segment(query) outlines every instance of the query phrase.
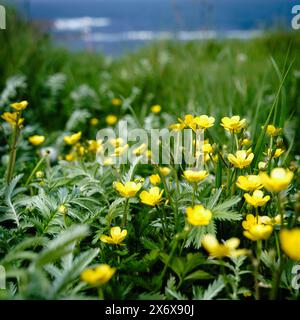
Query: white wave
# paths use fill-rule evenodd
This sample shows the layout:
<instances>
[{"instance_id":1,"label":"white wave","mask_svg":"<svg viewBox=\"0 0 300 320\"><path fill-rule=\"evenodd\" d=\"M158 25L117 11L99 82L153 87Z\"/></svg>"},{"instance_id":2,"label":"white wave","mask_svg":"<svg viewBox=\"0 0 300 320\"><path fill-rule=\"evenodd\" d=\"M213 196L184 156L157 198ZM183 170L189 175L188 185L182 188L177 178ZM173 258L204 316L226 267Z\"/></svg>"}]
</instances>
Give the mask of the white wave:
<instances>
[{"instance_id":1,"label":"white wave","mask_svg":"<svg viewBox=\"0 0 300 320\"><path fill-rule=\"evenodd\" d=\"M256 30L232 30L220 32L213 30L203 30L201 31L190 31L168 32L141 31L133 31L114 33L92 32L84 33L82 36L82 40L90 42L113 42L136 41L166 40L176 40L187 41L200 40L220 38L239 39L246 39L259 36L262 34L262 31Z\"/></svg>"},{"instance_id":2,"label":"white wave","mask_svg":"<svg viewBox=\"0 0 300 320\"><path fill-rule=\"evenodd\" d=\"M129 32L111 33L106 33L96 32L88 34L84 34L83 37L84 40L95 42L111 42L132 41L140 41L161 40L165 40L170 39L173 37L172 33L168 32L163 32L143 31L127 31Z\"/></svg>"},{"instance_id":3,"label":"white wave","mask_svg":"<svg viewBox=\"0 0 300 320\"><path fill-rule=\"evenodd\" d=\"M262 30L231 30L224 33L224 37L230 39L247 39L260 36L264 33L263 32Z\"/></svg>"},{"instance_id":4,"label":"white wave","mask_svg":"<svg viewBox=\"0 0 300 320\"><path fill-rule=\"evenodd\" d=\"M86 16L88 17L68 18L64 18L56 19L53 24L55 30L60 31L87 31L91 29L92 28L109 26L111 22L109 18L96 18L90 17Z\"/></svg>"},{"instance_id":5,"label":"white wave","mask_svg":"<svg viewBox=\"0 0 300 320\"><path fill-rule=\"evenodd\" d=\"M177 38L180 40L185 41L198 40L211 39L216 38L217 34L216 31L210 30L205 30L201 31L181 31L177 34Z\"/></svg>"}]
</instances>

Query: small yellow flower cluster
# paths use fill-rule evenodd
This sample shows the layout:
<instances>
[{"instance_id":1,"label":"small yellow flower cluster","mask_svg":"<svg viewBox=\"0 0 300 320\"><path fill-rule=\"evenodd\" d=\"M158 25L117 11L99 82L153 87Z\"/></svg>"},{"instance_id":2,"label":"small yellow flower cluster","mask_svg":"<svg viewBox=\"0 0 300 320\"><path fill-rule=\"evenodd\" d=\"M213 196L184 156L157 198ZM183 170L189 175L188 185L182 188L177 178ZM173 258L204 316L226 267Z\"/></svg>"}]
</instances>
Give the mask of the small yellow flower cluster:
<instances>
[{"instance_id":1,"label":"small yellow flower cluster","mask_svg":"<svg viewBox=\"0 0 300 320\"><path fill-rule=\"evenodd\" d=\"M193 115L187 114L189 115L185 115L183 119L179 118L178 119L179 123L173 124L169 127L170 129L175 130L181 130L185 128L190 128L194 130L199 129L207 129L213 126L215 121L215 117L210 117L206 115L202 115L195 117Z\"/></svg>"},{"instance_id":2,"label":"small yellow flower cluster","mask_svg":"<svg viewBox=\"0 0 300 320\"><path fill-rule=\"evenodd\" d=\"M248 193L244 193L244 198L249 205L257 208L266 205L270 201L271 197L268 195L264 196L264 192L260 189L264 188L268 191L275 193L278 193L286 189L287 189L293 178L293 173L283 168L274 168L271 172L270 177L266 172L261 172L257 175L239 176L236 183L237 186L244 191L253 192L252 195ZM255 218L252 214L248 214L245 221L243 221L244 235L251 240L255 241L258 240L267 239L271 234L273 230L272 225L272 219L267 216L258 216ZM283 223L283 222L278 214L275 218L275 224Z\"/></svg>"},{"instance_id":3,"label":"small yellow flower cluster","mask_svg":"<svg viewBox=\"0 0 300 320\"><path fill-rule=\"evenodd\" d=\"M11 107L15 110L17 111L13 112L4 112L2 116L1 114L2 119L3 119L10 124L11 127L19 127L23 124L24 120L21 116L22 111L26 109L28 105L28 102L26 101L22 101L20 102L19 102L11 104Z\"/></svg>"},{"instance_id":4,"label":"small yellow flower cluster","mask_svg":"<svg viewBox=\"0 0 300 320\"><path fill-rule=\"evenodd\" d=\"M78 132L64 137L64 141L67 145L72 146L71 150L67 155L66 153L65 159L68 161L73 161L78 159L89 153L94 155L102 151L103 148L102 141L98 140L88 140L83 143L79 143L82 137L82 132L80 131Z\"/></svg>"}]
</instances>

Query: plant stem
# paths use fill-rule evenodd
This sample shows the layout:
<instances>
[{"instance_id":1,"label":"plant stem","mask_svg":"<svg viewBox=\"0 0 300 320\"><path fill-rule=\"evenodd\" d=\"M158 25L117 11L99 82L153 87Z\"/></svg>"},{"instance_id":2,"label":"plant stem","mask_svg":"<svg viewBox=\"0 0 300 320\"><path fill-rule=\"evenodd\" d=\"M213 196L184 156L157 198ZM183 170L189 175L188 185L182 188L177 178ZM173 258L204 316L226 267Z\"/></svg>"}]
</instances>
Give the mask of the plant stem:
<instances>
[{"instance_id":1,"label":"plant stem","mask_svg":"<svg viewBox=\"0 0 300 320\"><path fill-rule=\"evenodd\" d=\"M28 185L31 181L34 175L37 171L45 159L45 157L42 157L38 162L32 171L25 184L25 186L29 186Z\"/></svg>"},{"instance_id":2,"label":"plant stem","mask_svg":"<svg viewBox=\"0 0 300 320\"><path fill-rule=\"evenodd\" d=\"M235 134L233 131L231 134L231 152L234 153L234 149L235 139Z\"/></svg>"},{"instance_id":3,"label":"plant stem","mask_svg":"<svg viewBox=\"0 0 300 320\"><path fill-rule=\"evenodd\" d=\"M161 211L158 205L155 205L155 207L157 211L157 212L161 213L161 221L162 227L164 238L165 240L166 238L166 233L165 218L165 213L162 209Z\"/></svg>"},{"instance_id":4,"label":"plant stem","mask_svg":"<svg viewBox=\"0 0 300 320\"><path fill-rule=\"evenodd\" d=\"M100 285L97 289L98 293L98 296L99 300L104 300L104 296L102 287Z\"/></svg>"},{"instance_id":5,"label":"plant stem","mask_svg":"<svg viewBox=\"0 0 300 320\"><path fill-rule=\"evenodd\" d=\"M127 221L127 216L129 205L129 198L126 198L125 204L123 218L122 223L121 227L122 226L123 229L126 225Z\"/></svg>"},{"instance_id":6,"label":"plant stem","mask_svg":"<svg viewBox=\"0 0 300 320\"><path fill-rule=\"evenodd\" d=\"M271 293L270 298L272 300L276 300L278 296L278 292L279 290L281 277L283 262L283 258L281 253L280 246L279 247L279 264L278 268L275 267L273 284ZM280 214L281 220L281 225L280 230L283 230L284 224L284 220L283 222L284 216L284 211L282 206L281 203L283 200L280 192L277 195L277 200L278 210Z\"/></svg>"},{"instance_id":7,"label":"plant stem","mask_svg":"<svg viewBox=\"0 0 300 320\"><path fill-rule=\"evenodd\" d=\"M161 279L162 281L164 277L167 269L174 255L175 251L177 247L178 242L178 238L176 238L176 235L174 241L172 248L172 249L165 264L164 268L161 275Z\"/></svg>"},{"instance_id":8,"label":"plant stem","mask_svg":"<svg viewBox=\"0 0 300 320\"><path fill-rule=\"evenodd\" d=\"M10 183L11 180L13 175L16 158L17 142L18 137L19 133L19 128L18 124L20 115L18 114L14 128L13 133L12 142L9 159L7 175L7 183Z\"/></svg>"},{"instance_id":9,"label":"plant stem","mask_svg":"<svg viewBox=\"0 0 300 320\"><path fill-rule=\"evenodd\" d=\"M228 296L230 295L230 294L227 284L228 280L227 279L227 274L226 276L224 261L221 259L220 259L221 271L223 275L225 284L225 290Z\"/></svg>"},{"instance_id":10,"label":"plant stem","mask_svg":"<svg viewBox=\"0 0 300 320\"><path fill-rule=\"evenodd\" d=\"M254 256L253 259L254 273L255 291L255 300L260 300L259 284L258 277L259 273L260 261L262 246L262 242L261 240L257 240L256 255L256 259Z\"/></svg>"},{"instance_id":11,"label":"plant stem","mask_svg":"<svg viewBox=\"0 0 300 320\"><path fill-rule=\"evenodd\" d=\"M193 184L193 191L192 204L194 207L195 203L196 194L198 187L198 186L196 182Z\"/></svg>"}]
</instances>

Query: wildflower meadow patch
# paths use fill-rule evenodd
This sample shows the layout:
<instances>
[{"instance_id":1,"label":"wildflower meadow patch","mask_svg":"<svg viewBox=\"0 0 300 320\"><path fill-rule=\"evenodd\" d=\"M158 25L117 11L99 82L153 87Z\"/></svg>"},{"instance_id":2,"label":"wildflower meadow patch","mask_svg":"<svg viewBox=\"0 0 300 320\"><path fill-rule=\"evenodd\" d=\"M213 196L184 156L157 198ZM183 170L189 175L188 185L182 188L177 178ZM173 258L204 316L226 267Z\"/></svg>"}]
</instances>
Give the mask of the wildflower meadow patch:
<instances>
[{"instance_id":1,"label":"wildflower meadow patch","mask_svg":"<svg viewBox=\"0 0 300 320\"><path fill-rule=\"evenodd\" d=\"M222 299L244 300L263 299L299 299L300 223L299 160L299 98L300 82L299 35L278 33L242 42L228 40L186 44L160 43L112 61L96 54L71 53L54 47L23 21L18 21L24 28L24 34L14 33L9 46L0 52L1 74L0 78L1 138L0 197L0 299L11 299L201 300Z\"/></svg>"}]
</instances>

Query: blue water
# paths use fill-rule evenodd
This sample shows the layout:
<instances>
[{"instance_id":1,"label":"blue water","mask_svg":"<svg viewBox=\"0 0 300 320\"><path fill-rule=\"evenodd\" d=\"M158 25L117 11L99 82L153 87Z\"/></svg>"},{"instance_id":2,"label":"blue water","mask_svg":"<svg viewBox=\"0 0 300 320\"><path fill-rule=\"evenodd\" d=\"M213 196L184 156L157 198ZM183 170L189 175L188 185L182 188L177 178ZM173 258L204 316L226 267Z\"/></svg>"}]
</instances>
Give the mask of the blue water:
<instances>
[{"instance_id":1,"label":"blue water","mask_svg":"<svg viewBox=\"0 0 300 320\"><path fill-rule=\"evenodd\" d=\"M133 49L147 42L160 39L196 40L219 37L228 37L245 38L257 35L263 30L280 26L290 29L291 8L298 1L280 0L63 0L31 0L27 1L13 0L31 19L46 22L56 42L75 50L93 49L101 51L109 55L117 55L125 51Z\"/></svg>"}]
</instances>

